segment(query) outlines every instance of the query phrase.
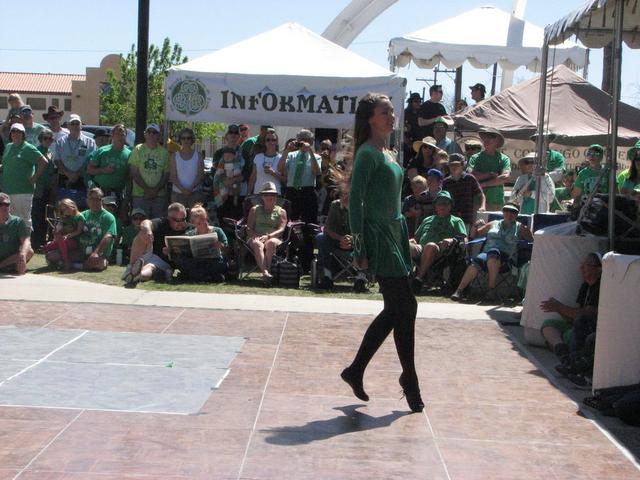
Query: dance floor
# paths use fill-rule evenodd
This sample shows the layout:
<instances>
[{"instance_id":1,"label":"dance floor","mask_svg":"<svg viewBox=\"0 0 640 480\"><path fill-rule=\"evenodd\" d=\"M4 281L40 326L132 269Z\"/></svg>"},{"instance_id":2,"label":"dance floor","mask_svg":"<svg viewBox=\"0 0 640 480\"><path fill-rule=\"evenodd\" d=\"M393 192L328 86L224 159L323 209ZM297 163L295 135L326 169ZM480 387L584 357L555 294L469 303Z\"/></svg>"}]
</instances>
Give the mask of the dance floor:
<instances>
[{"instance_id":1,"label":"dance floor","mask_svg":"<svg viewBox=\"0 0 640 480\"><path fill-rule=\"evenodd\" d=\"M116 305L0 301L0 480L253 479L605 479L640 479L638 468L564 393L556 388L518 348L495 322L448 319L417 320L416 359L426 411L410 415L398 383L399 366L390 337L371 363L364 384L372 400L366 404L356 399L338 375L351 358L371 316L148 307Z\"/></svg>"}]
</instances>

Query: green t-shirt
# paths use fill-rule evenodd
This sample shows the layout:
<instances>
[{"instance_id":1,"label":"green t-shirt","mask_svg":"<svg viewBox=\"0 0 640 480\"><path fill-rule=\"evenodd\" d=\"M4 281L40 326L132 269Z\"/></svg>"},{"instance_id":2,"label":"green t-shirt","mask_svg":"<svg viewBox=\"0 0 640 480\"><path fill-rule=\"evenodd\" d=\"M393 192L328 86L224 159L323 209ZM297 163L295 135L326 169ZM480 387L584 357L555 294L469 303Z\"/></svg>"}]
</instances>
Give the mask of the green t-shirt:
<instances>
[{"instance_id":1,"label":"green t-shirt","mask_svg":"<svg viewBox=\"0 0 640 480\"><path fill-rule=\"evenodd\" d=\"M39 144L38 136L46 127L42 125L34 122L31 128L25 128L25 133L26 141L34 146Z\"/></svg>"},{"instance_id":2,"label":"green t-shirt","mask_svg":"<svg viewBox=\"0 0 640 480\"><path fill-rule=\"evenodd\" d=\"M5 224L0 224L0 260L3 260L12 255L17 253L22 240L30 236L30 232L22 218L10 214Z\"/></svg>"},{"instance_id":3,"label":"green t-shirt","mask_svg":"<svg viewBox=\"0 0 640 480\"><path fill-rule=\"evenodd\" d=\"M583 168L578 174L574 186L581 189L583 195L588 195L597 188L597 193L608 193L608 173L606 170L602 175L599 187L597 184L597 179L600 174L600 171L596 171L589 167Z\"/></svg>"},{"instance_id":4,"label":"green t-shirt","mask_svg":"<svg viewBox=\"0 0 640 480\"><path fill-rule=\"evenodd\" d=\"M139 233L139 229L132 225L128 225L123 228L122 233L122 238L121 243L123 248L128 252L131 248L134 239L137 235Z\"/></svg>"},{"instance_id":5,"label":"green t-shirt","mask_svg":"<svg viewBox=\"0 0 640 480\"><path fill-rule=\"evenodd\" d=\"M35 197L41 197L47 189L54 187L54 177L56 173L56 166L52 159L52 154L49 149L41 145L36 148L48 161L47 165L46 167L38 178L36 184L34 194Z\"/></svg>"},{"instance_id":6,"label":"green t-shirt","mask_svg":"<svg viewBox=\"0 0 640 480\"><path fill-rule=\"evenodd\" d=\"M167 150L160 146L152 149L143 144L139 144L134 149L129 158L129 164L138 168L142 178L148 186L153 187L157 186L161 179L169 170L169 159ZM144 196L144 189L133 180L133 187L132 196L136 197L140 197ZM158 194L163 195L163 188Z\"/></svg>"},{"instance_id":7,"label":"green t-shirt","mask_svg":"<svg viewBox=\"0 0 640 480\"><path fill-rule=\"evenodd\" d=\"M430 243L438 243L447 238L453 238L457 236L467 236L465 224L461 218L451 215L444 217L440 217L435 214L424 219L416 231L415 236L421 246Z\"/></svg>"},{"instance_id":8,"label":"green t-shirt","mask_svg":"<svg viewBox=\"0 0 640 480\"><path fill-rule=\"evenodd\" d=\"M401 193L404 174L403 168L393 159L373 146L366 143L358 148L354 161L351 183L351 189L349 207L349 222L354 240L354 256L359 262L367 257L370 273L386 277L404 277L411 271L411 264L407 224L404 216L401 212Z\"/></svg>"},{"instance_id":9,"label":"green t-shirt","mask_svg":"<svg viewBox=\"0 0 640 480\"><path fill-rule=\"evenodd\" d=\"M259 137L260 136L248 137L241 145L240 149L242 157L245 159L245 162L249 162L253 159L251 154L253 149L254 145L258 143Z\"/></svg>"},{"instance_id":10,"label":"green t-shirt","mask_svg":"<svg viewBox=\"0 0 640 480\"><path fill-rule=\"evenodd\" d=\"M571 189L570 189L566 187L560 187L555 189L555 196L558 202L566 201L571 199Z\"/></svg>"},{"instance_id":11,"label":"green t-shirt","mask_svg":"<svg viewBox=\"0 0 640 480\"><path fill-rule=\"evenodd\" d=\"M4 192L10 195L15 194L32 194L36 188L29 180L35 173L39 160L42 155L38 149L29 143L23 142L18 148L12 143L8 144L3 155L3 178Z\"/></svg>"},{"instance_id":12,"label":"green t-shirt","mask_svg":"<svg viewBox=\"0 0 640 480\"><path fill-rule=\"evenodd\" d=\"M629 177L630 173L630 169L626 169L618 173L618 174L616 178L617 187L620 192L621 192L623 188L625 183Z\"/></svg>"},{"instance_id":13,"label":"green t-shirt","mask_svg":"<svg viewBox=\"0 0 640 480\"><path fill-rule=\"evenodd\" d=\"M94 176L95 183L104 190L123 190L126 186L128 178L129 160L132 151L125 145L121 150L115 150L112 145L106 145L93 152L90 158L89 163L95 167L102 168L109 166L114 166L114 172L109 174L98 174Z\"/></svg>"},{"instance_id":14,"label":"green t-shirt","mask_svg":"<svg viewBox=\"0 0 640 480\"><path fill-rule=\"evenodd\" d=\"M495 155L489 155L483 151L472 156L469 160L469 171L483 173L493 173L500 175L511 171L511 163L509 157L501 152L497 151ZM483 187L487 204L500 205L504 205L504 185L497 185L499 186Z\"/></svg>"},{"instance_id":15,"label":"green t-shirt","mask_svg":"<svg viewBox=\"0 0 640 480\"><path fill-rule=\"evenodd\" d=\"M102 209L99 213L95 214L90 210L86 210L81 213L85 221L84 230L79 239L83 251L89 245L93 250L108 233L115 239L117 235L117 229L115 217L108 211ZM103 253L103 257L109 258L111 254L114 242L113 239Z\"/></svg>"}]
</instances>

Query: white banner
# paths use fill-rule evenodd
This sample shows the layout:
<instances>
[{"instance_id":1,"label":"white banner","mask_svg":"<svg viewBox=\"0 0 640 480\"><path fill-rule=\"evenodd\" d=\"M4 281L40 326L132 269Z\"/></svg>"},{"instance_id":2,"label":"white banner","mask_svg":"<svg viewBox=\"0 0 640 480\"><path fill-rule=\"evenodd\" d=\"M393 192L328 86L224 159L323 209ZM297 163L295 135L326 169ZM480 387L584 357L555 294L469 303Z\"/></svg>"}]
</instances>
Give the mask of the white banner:
<instances>
[{"instance_id":1,"label":"white banner","mask_svg":"<svg viewBox=\"0 0 640 480\"><path fill-rule=\"evenodd\" d=\"M304 126L318 128L353 128L356 108L359 100L368 92L378 92L390 96L398 117L404 106L404 78L382 79L344 79L297 77L277 77L256 75L249 78L234 76L238 81L227 77L188 75L178 72L170 72L166 80L166 115L168 120L183 121L264 124L283 126Z\"/></svg>"}]
</instances>

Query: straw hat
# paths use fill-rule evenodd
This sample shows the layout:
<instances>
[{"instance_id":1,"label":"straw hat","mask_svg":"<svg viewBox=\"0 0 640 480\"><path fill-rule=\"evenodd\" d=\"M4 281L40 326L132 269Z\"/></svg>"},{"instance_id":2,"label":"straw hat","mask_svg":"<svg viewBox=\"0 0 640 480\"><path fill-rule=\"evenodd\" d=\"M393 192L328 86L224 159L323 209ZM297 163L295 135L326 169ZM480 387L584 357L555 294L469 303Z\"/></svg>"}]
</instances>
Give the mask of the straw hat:
<instances>
[{"instance_id":1,"label":"straw hat","mask_svg":"<svg viewBox=\"0 0 640 480\"><path fill-rule=\"evenodd\" d=\"M415 153L418 153L423 145L425 145L429 146L433 148L437 151L438 149L435 138L428 136L426 137L425 137L421 140L415 141L413 144L413 149Z\"/></svg>"},{"instance_id":2,"label":"straw hat","mask_svg":"<svg viewBox=\"0 0 640 480\"><path fill-rule=\"evenodd\" d=\"M260 192L258 192L262 195L263 194L273 194L277 195L279 193L278 192L274 183L272 182L265 182L262 186Z\"/></svg>"}]
</instances>

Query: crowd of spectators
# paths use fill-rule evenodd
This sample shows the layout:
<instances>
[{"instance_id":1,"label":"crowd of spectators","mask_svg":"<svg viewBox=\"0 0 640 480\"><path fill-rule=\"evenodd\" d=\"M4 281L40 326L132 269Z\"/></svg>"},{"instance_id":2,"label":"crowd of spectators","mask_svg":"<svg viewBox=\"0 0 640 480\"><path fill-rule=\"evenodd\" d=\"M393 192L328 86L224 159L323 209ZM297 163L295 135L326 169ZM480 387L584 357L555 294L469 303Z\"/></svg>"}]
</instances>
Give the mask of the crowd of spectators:
<instances>
[{"instance_id":1,"label":"crowd of spectators","mask_svg":"<svg viewBox=\"0 0 640 480\"><path fill-rule=\"evenodd\" d=\"M233 234L222 220L246 221L249 246L265 285L271 284L273 259L288 221L305 224L295 252L302 271L309 271L317 248L317 280L319 288L332 289L336 254L349 257L354 247L348 222L349 188L338 180L349 156L326 138L316 139L312 130L301 129L294 138L282 140L270 125L262 125L256 136L249 136L249 126L230 124L226 129L222 146L213 153L211 171L206 170L204 154L196 149L194 130L183 127L173 138L169 149L162 142L160 126L150 123L144 130L144 142L130 149L126 142L126 127L121 124L97 133L95 139L83 132L81 116L72 113L64 123L64 112L52 105L43 116L48 125L36 123L31 107L12 94L9 114L1 129L6 145L2 162L3 175L0 226L3 241L0 268L23 274L34 251L43 252L52 268L102 270L115 261L127 266L122 279L130 286L149 279L222 282L234 276ZM404 116L403 164L405 175L402 211L407 223L416 270L413 289L420 292L433 264L473 237L488 236L482 252L473 259L453 292L453 299L462 297L468 284L483 270L488 273L488 297L495 297L495 276L512 262L514 243L519 238L530 240L530 231L515 219L514 213L532 214L537 192L542 212L557 210L588 195L595 190L607 193L606 169L602 166L604 148L593 144L587 151L588 166L577 172L566 172L562 153L548 149L544 172L536 172L536 155L527 155L517 161L520 173L505 205L505 185L511 177L512 160L503 153L504 136L494 128L481 128L477 136L454 139L442 98L442 87L434 84L425 103L417 93L410 94ZM215 233L215 255L197 261L170 254L164 241L167 236L205 235ZM629 152L631 167L618 177L619 192L634 194L640 190L640 144ZM485 223L477 219L485 211L503 212L503 219ZM473 101L482 102L486 93L483 84L470 86ZM243 211L244 199L255 194L262 200L248 211ZM289 203L286 211L274 201L280 196ZM546 132L547 143L554 138ZM361 281L362 271L354 274Z\"/></svg>"}]
</instances>

